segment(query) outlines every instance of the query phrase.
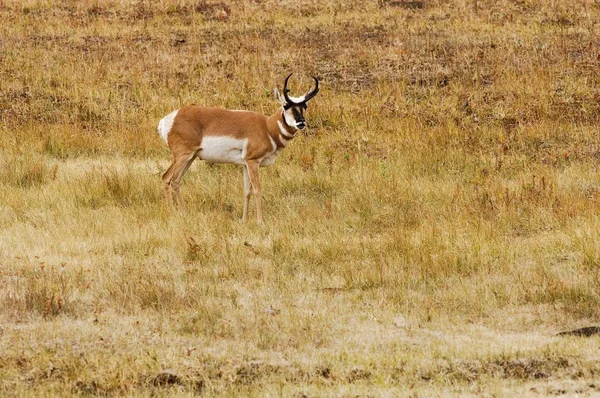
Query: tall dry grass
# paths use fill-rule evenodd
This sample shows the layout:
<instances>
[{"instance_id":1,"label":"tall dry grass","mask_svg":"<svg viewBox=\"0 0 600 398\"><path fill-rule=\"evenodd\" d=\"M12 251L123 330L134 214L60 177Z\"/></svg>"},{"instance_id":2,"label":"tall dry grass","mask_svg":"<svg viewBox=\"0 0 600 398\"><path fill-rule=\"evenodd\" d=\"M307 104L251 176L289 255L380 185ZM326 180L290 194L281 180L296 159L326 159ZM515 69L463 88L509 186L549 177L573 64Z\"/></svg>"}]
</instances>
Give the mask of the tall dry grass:
<instances>
[{"instance_id":1,"label":"tall dry grass","mask_svg":"<svg viewBox=\"0 0 600 398\"><path fill-rule=\"evenodd\" d=\"M598 321L600 252L598 217L598 38L600 7L592 1L367 1L120 1L62 2L58 1L0 1L0 48L0 368L0 395L336 395L551 394L558 391L593 394L598 370L595 342L551 337L554 331ZM323 88L308 111L309 129L285 150L275 166L263 171L265 227L241 223L242 175L237 167L194 164L181 186L190 211L183 215L166 206L160 184L170 153L155 131L159 118L186 102L274 113L273 87L294 71L293 92L307 89L311 73L320 77Z\"/></svg>"}]
</instances>

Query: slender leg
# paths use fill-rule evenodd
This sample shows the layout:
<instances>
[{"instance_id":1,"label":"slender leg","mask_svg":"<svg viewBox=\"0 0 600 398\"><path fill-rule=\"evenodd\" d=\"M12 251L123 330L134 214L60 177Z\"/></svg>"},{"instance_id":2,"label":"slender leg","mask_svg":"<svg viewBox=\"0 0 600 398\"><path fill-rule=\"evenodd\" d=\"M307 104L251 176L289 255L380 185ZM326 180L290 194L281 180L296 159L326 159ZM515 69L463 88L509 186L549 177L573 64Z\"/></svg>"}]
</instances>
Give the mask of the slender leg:
<instances>
[{"instance_id":1,"label":"slender leg","mask_svg":"<svg viewBox=\"0 0 600 398\"><path fill-rule=\"evenodd\" d=\"M167 194L167 199L172 198L172 193L174 190L177 203L180 206L185 210L185 204L179 190L180 183L181 179L195 158L195 152L189 152L174 158L173 162L163 177L163 186Z\"/></svg>"},{"instance_id":2,"label":"slender leg","mask_svg":"<svg viewBox=\"0 0 600 398\"><path fill-rule=\"evenodd\" d=\"M163 189L165 194L166 200L169 205L173 204L172 190L170 185L170 181L172 173L173 168L175 163L175 159L174 159L169 167L162 177L162 181Z\"/></svg>"},{"instance_id":3,"label":"slender leg","mask_svg":"<svg viewBox=\"0 0 600 398\"><path fill-rule=\"evenodd\" d=\"M250 196L251 194L251 186L248 172L248 168L245 164L243 167L244 195L244 201L243 214L242 221L245 222L247 221L248 208Z\"/></svg>"},{"instance_id":4,"label":"slender leg","mask_svg":"<svg viewBox=\"0 0 600 398\"><path fill-rule=\"evenodd\" d=\"M257 223L262 224L261 197L261 188L259 178L259 162L255 160L249 160L251 161L246 161L246 165L249 177L253 190L254 196L255 194L257 217Z\"/></svg>"},{"instance_id":5,"label":"slender leg","mask_svg":"<svg viewBox=\"0 0 600 398\"><path fill-rule=\"evenodd\" d=\"M183 167L178 171L180 172L174 174L171 184L175 192L177 200L177 204L181 206L182 210L186 210L185 202L184 202L179 190L181 180L193 162L195 158L195 152L193 154L186 158L183 163Z\"/></svg>"}]
</instances>

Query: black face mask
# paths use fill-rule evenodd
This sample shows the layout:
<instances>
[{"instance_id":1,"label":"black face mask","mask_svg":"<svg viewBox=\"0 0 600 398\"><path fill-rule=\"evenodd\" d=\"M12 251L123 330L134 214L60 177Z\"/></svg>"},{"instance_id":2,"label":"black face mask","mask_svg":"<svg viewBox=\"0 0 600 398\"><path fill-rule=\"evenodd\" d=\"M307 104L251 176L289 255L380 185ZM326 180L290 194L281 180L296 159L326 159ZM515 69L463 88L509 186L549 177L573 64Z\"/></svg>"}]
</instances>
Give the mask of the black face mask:
<instances>
[{"instance_id":1,"label":"black face mask","mask_svg":"<svg viewBox=\"0 0 600 398\"><path fill-rule=\"evenodd\" d=\"M287 104L283 106L284 111L292 109L292 114L296 124L295 126L290 126L291 127L297 127L301 129L305 127L306 125L305 119L303 114L307 107L306 103L301 103L297 104ZM285 124L289 126L285 117L286 116L282 115Z\"/></svg>"}]
</instances>

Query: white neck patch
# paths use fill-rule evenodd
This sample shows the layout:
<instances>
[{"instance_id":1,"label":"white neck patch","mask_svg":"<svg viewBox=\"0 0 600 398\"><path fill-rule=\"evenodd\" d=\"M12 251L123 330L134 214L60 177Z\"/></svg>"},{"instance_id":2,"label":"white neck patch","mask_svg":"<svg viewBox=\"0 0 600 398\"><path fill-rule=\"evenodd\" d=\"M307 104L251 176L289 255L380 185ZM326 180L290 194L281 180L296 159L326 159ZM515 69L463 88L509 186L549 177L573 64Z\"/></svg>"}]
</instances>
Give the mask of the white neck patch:
<instances>
[{"instance_id":1,"label":"white neck patch","mask_svg":"<svg viewBox=\"0 0 600 398\"><path fill-rule=\"evenodd\" d=\"M284 148L291 140L291 138L286 138L282 135L280 133L279 138L279 140Z\"/></svg>"},{"instance_id":2,"label":"white neck patch","mask_svg":"<svg viewBox=\"0 0 600 398\"><path fill-rule=\"evenodd\" d=\"M273 151L276 151L277 150L277 146L275 142L271 136L269 135L268 134L269 138L269 139L271 143Z\"/></svg>"},{"instance_id":3,"label":"white neck patch","mask_svg":"<svg viewBox=\"0 0 600 398\"><path fill-rule=\"evenodd\" d=\"M280 121L277 121L281 134L285 137L290 138L294 138L296 134L292 134L287 131L287 130Z\"/></svg>"}]
</instances>

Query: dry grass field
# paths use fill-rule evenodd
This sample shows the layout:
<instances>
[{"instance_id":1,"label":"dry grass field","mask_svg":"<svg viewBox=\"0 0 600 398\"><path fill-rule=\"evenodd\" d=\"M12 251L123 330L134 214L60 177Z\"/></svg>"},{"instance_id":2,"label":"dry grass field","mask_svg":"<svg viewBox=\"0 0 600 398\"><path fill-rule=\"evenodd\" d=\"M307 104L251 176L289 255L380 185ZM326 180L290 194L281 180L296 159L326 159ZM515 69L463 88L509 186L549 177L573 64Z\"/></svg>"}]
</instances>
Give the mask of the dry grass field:
<instances>
[{"instance_id":1,"label":"dry grass field","mask_svg":"<svg viewBox=\"0 0 600 398\"><path fill-rule=\"evenodd\" d=\"M425 0L421 1L251 0L0 0L0 281L0 396L342 396L590 396L600 394L600 337L556 336L559 331L600 324L600 12L598 0ZM194 163L181 185L189 210L184 214L166 205L159 178L170 162L170 152L155 130L161 117L184 104L191 103L271 113L279 107L271 92L292 71L291 92L302 94L318 75L322 87L307 113L309 127L284 151L274 166L262 169L264 226L255 224L253 200L249 223L242 223L242 172L239 166Z\"/></svg>"}]
</instances>

